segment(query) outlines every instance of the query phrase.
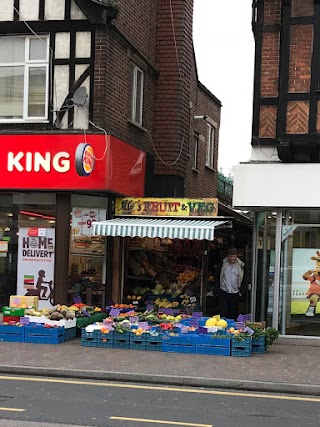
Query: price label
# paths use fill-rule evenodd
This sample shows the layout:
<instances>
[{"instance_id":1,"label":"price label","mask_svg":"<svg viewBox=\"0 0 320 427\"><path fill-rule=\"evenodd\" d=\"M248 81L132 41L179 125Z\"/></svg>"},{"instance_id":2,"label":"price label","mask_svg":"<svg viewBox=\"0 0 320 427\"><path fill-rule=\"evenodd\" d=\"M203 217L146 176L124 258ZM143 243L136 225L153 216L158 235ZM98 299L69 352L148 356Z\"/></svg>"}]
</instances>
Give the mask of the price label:
<instances>
[{"instance_id":1,"label":"price label","mask_svg":"<svg viewBox=\"0 0 320 427\"><path fill-rule=\"evenodd\" d=\"M84 314L88 317L91 317L91 315L87 310L83 309L82 312Z\"/></svg>"},{"instance_id":2,"label":"price label","mask_svg":"<svg viewBox=\"0 0 320 427\"><path fill-rule=\"evenodd\" d=\"M138 316L133 316L129 317L129 322L132 324L134 324L138 322L139 318Z\"/></svg>"},{"instance_id":3,"label":"price label","mask_svg":"<svg viewBox=\"0 0 320 427\"><path fill-rule=\"evenodd\" d=\"M74 303L78 304L82 303L82 300L80 296L75 296L73 299Z\"/></svg>"},{"instance_id":4,"label":"price label","mask_svg":"<svg viewBox=\"0 0 320 427\"><path fill-rule=\"evenodd\" d=\"M195 319L201 319L203 314L202 312L194 312L192 317ZM190 300L191 302L191 297Z\"/></svg>"},{"instance_id":5,"label":"price label","mask_svg":"<svg viewBox=\"0 0 320 427\"><path fill-rule=\"evenodd\" d=\"M193 296L191 297L190 298L190 302L193 303L197 301L197 298Z\"/></svg>"},{"instance_id":6,"label":"price label","mask_svg":"<svg viewBox=\"0 0 320 427\"><path fill-rule=\"evenodd\" d=\"M132 301L133 305L138 305L140 303L137 301L133 301L133 303Z\"/></svg>"},{"instance_id":7,"label":"price label","mask_svg":"<svg viewBox=\"0 0 320 427\"><path fill-rule=\"evenodd\" d=\"M110 311L109 315L113 317L118 317L120 313L120 309L116 309L112 308Z\"/></svg>"}]
</instances>

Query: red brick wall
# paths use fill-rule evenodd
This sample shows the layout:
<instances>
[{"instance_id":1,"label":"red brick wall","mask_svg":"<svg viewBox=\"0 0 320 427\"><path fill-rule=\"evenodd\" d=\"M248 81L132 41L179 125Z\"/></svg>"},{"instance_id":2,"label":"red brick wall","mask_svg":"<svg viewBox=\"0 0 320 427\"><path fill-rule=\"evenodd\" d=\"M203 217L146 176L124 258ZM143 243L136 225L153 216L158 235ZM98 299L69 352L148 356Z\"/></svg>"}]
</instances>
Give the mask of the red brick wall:
<instances>
[{"instance_id":1,"label":"red brick wall","mask_svg":"<svg viewBox=\"0 0 320 427\"><path fill-rule=\"evenodd\" d=\"M122 10L115 24L147 60L157 68L158 77L150 67L145 67L143 126L148 132L129 123L129 92L130 88L129 69L129 62L132 55L130 48L107 28L100 29L96 34L95 79L94 86L94 122L125 141L146 151L155 157L155 174L160 175L178 175L185 178L185 195L189 197L203 197L216 196L217 181L217 173L205 167L206 144L201 145L199 153L199 172L192 172L192 159L193 137L195 130L207 137L207 123L193 120L194 115L206 114L220 125L220 107L204 90L198 87L192 37L193 9L193 0L172 0L174 23L179 62L178 66L172 27L170 4L167 0L132 0L122 2ZM215 135L215 152L214 169L217 170L218 146L218 128ZM183 149L179 160L173 166L163 165L173 163L178 156L183 142ZM157 158L151 142L151 137L154 145L163 162Z\"/></svg>"},{"instance_id":2,"label":"red brick wall","mask_svg":"<svg viewBox=\"0 0 320 427\"><path fill-rule=\"evenodd\" d=\"M310 25L295 25L291 27L290 54L289 84L289 92L310 92L311 68L312 51L313 33L313 27Z\"/></svg>"},{"instance_id":3,"label":"red brick wall","mask_svg":"<svg viewBox=\"0 0 320 427\"><path fill-rule=\"evenodd\" d=\"M265 0L264 5L264 24L266 25L279 24L281 19L281 5L282 1L280 0Z\"/></svg>"},{"instance_id":4,"label":"red brick wall","mask_svg":"<svg viewBox=\"0 0 320 427\"><path fill-rule=\"evenodd\" d=\"M279 61L280 37L279 33L263 33L262 51L261 74L261 97L274 97L278 95L279 77Z\"/></svg>"}]
</instances>

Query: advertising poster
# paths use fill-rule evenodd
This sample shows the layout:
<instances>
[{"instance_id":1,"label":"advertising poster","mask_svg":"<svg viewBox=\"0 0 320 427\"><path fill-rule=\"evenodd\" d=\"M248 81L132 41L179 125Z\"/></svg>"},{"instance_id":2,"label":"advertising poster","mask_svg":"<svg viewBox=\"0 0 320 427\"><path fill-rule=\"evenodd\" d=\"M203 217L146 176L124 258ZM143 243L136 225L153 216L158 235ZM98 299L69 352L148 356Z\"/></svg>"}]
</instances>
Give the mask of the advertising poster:
<instances>
[{"instance_id":1,"label":"advertising poster","mask_svg":"<svg viewBox=\"0 0 320 427\"><path fill-rule=\"evenodd\" d=\"M297 248L293 250L292 273L291 306L291 314L300 318L311 319L316 317L320 319L320 304L318 304L320 297L320 253L318 249L301 249Z\"/></svg>"},{"instance_id":2,"label":"advertising poster","mask_svg":"<svg viewBox=\"0 0 320 427\"><path fill-rule=\"evenodd\" d=\"M17 295L36 296L39 298L39 309L54 306L54 262L55 240L55 229L51 228L19 228L18 259L17 286Z\"/></svg>"},{"instance_id":3,"label":"advertising poster","mask_svg":"<svg viewBox=\"0 0 320 427\"><path fill-rule=\"evenodd\" d=\"M101 221L106 219L106 209L86 208L74 207L72 211L71 243L71 255L104 255L105 247L105 238L101 236L92 236L92 224L97 221Z\"/></svg>"}]
</instances>

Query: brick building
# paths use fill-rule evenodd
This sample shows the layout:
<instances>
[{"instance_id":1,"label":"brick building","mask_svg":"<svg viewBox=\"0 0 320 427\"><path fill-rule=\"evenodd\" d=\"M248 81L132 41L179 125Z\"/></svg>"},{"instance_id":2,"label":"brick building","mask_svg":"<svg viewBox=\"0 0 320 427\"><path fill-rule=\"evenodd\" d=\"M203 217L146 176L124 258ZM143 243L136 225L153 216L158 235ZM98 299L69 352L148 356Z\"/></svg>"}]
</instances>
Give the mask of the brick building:
<instances>
[{"instance_id":1,"label":"brick building","mask_svg":"<svg viewBox=\"0 0 320 427\"><path fill-rule=\"evenodd\" d=\"M254 100L252 138L252 156L250 162L235 167L233 203L235 207L248 208L255 211L255 233L254 238L252 312L257 319L266 320L280 329L282 334L293 335L319 335L319 321L318 292L316 288L318 269L317 259L320 242L320 206L314 193L313 179L320 170L320 125L319 71L320 40L319 23L320 11L318 2L313 0L258 0L253 2L253 31L256 43Z\"/></svg>"},{"instance_id":2,"label":"brick building","mask_svg":"<svg viewBox=\"0 0 320 427\"><path fill-rule=\"evenodd\" d=\"M78 212L79 207L89 210L94 219L104 219L111 214L114 195L173 197L216 197L218 145L221 102L198 81L192 37L193 0L147 0L119 1L120 10L109 8L106 0L1 0L0 20L0 142L7 164L0 188L0 240L6 241L4 255L0 257L1 295L6 301L9 294L14 292L19 266L19 249L22 228L27 229L32 222L37 230L49 227L55 228L55 266L49 274L56 284L54 297L61 302L66 300L66 283L72 269L82 269L82 264L76 268L71 247L69 219L70 212ZM96 262L93 270L98 270L102 281L105 276L105 267ZM18 272L18 281L25 281L24 275L20 277Z\"/></svg>"}]
</instances>

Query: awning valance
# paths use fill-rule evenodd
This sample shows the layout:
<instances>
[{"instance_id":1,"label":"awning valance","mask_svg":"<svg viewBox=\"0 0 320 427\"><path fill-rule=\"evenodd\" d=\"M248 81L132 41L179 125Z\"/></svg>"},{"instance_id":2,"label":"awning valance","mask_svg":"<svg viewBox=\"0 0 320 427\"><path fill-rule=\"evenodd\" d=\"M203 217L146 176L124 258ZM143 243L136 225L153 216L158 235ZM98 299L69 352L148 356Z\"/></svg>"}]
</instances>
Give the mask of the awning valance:
<instances>
[{"instance_id":1,"label":"awning valance","mask_svg":"<svg viewBox=\"0 0 320 427\"><path fill-rule=\"evenodd\" d=\"M181 239L198 240L214 240L214 229L228 223L228 221L218 220L204 220L200 219L188 220L156 218L136 218L122 217L93 223L93 235L113 236L114 237L140 237Z\"/></svg>"}]
</instances>

